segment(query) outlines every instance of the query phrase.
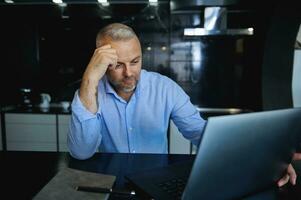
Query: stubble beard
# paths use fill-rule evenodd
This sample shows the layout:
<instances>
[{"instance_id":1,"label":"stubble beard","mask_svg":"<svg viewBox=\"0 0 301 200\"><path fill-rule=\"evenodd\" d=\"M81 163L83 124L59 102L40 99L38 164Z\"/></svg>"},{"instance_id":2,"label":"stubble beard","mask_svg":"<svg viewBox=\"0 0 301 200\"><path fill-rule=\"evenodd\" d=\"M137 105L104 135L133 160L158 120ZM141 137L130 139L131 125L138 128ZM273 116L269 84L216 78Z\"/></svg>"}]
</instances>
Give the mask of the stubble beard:
<instances>
[{"instance_id":1,"label":"stubble beard","mask_svg":"<svg viewBox=\"0 0 301 200\"><path fill-rule=\"evenodd\" d=\"M128 87L127 87L122 84L122 80L121 82L112 81L112 80L110 81L113 86L118 90L121 90L122 92L129 93L133 92L136 88L136 86L138 82L138 80L134 78L135 82L133 85L134 86Z\"/></svg>"}]
</instances>

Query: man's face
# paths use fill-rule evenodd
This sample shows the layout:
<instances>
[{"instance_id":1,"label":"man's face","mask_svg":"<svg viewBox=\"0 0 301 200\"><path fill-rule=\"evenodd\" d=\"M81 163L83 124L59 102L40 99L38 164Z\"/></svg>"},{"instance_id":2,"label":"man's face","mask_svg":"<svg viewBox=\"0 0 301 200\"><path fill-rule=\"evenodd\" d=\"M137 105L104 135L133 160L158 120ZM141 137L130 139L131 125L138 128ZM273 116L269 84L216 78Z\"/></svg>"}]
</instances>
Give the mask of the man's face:
<instances>
[{"instance_id":1,"label":"man's face","mask_svg":"<svg viewBox=\"0 0 301 200\"><path fill-rule=\"evenodd\" d=\"M140 76L142 61L142 56L140 43L137 38L133 38L125 41L115 41L109 40L103 41L112 46L116 51L118 58L116 67L108 68L107 73L107 77L110 82L114 87L117 92L121 92L132 93L135 89Z\"/></svg>"}]
</instances>

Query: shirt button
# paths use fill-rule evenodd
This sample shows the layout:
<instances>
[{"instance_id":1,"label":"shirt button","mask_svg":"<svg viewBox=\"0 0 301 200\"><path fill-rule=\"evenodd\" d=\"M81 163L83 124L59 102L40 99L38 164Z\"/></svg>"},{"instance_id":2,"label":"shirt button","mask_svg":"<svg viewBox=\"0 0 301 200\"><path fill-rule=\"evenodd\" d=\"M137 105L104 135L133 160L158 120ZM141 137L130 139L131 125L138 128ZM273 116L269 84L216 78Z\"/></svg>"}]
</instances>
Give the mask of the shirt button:
<instances>
[{"instance_id":1,"label":"shirt button","mask_svg":"<svg viewBox=\"0 0 301 200\"><path fill-rule=\"evenodd\" d=\"M132 153L135 153L135 150L133 150Z\"/></svg>"},{"instance_id":2,"label":"shirt button","mask_svg":"<svg viewBox=\"0 0 301 200\"><path fill-rule=\"evenodd\" d=\"M134 129L131 127L128 129L131 131Z\"/></svg>"}]
</instances>

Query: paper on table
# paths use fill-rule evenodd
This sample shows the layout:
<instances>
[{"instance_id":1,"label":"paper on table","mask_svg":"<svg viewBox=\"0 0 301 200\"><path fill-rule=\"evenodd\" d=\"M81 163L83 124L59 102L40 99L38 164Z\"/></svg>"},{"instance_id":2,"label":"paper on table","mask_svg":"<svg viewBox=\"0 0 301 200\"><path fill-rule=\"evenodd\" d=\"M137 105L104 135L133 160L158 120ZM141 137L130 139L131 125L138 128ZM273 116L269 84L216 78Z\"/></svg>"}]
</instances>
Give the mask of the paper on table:
<instances>
[{"instance_id":1,"label":"paper on table","mask_svg":"<svg viewBox=\"0 0 301 200\"><path fill-rule=\"evenodd\" d=\"M111 175L102 174L77 170L69 168L65 168L58 172L42 189L33 199L36 200L47 200L51 199L60 200L69 200L67 199L77 200L81 199L90 200L98 199L99 200L104 199L108 199L109 194L94 193L88 192L78 191L74 188L79 185L88 186L111 188L113 185L116 178L115 176Z\"/></svg>"}]
</instances>

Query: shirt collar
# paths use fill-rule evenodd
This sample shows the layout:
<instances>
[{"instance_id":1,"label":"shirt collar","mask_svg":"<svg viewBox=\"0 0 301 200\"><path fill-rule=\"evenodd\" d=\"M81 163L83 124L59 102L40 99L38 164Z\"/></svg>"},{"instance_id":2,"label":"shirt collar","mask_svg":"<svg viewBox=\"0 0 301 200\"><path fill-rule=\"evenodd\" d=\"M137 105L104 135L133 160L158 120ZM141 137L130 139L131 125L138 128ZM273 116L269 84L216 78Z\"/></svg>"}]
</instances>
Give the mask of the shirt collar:
<instances>
[{"instance_id":1,"label":"shirt collar","mask_svg":"<svg viewBox=\"0 0 301 200\"><path fill-rule=\"evenodd\" d=\"M117 95L116 91L115 91L109 82L107 77L105 74L104 79L105 92L109 94L116 94Z\"/></svg>"}]
</instances>

